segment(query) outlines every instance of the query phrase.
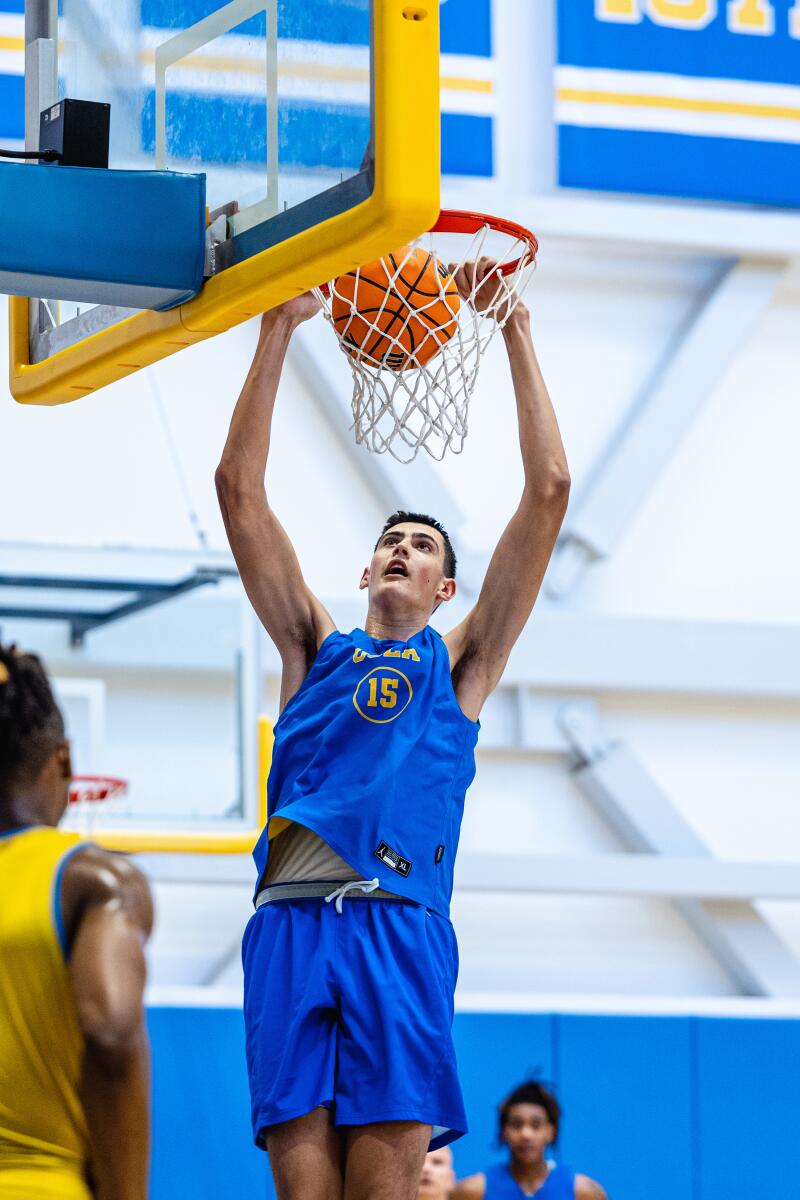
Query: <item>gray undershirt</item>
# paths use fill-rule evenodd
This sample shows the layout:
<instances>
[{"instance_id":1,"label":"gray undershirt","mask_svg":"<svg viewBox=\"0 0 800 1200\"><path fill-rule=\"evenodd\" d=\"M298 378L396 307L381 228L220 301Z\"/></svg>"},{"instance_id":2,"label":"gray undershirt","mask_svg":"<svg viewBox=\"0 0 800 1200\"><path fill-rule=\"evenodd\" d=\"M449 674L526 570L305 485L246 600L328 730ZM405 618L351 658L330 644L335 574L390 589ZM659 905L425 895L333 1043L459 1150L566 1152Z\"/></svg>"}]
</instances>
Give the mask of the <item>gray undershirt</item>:
<instances>
[{"instance_id":1,"label":"gray undershirt","mask_svg":"<svg viewBox=\"0 0 800 1200\"><path fill-rule=\"evenodd\" d=\"M296 823L292 823L271 841L267 867L261 887L279 883L326 880L347 881L361 880L362 876L332 850L324 840L307 828Z\"/></svg>"}]
</instances>

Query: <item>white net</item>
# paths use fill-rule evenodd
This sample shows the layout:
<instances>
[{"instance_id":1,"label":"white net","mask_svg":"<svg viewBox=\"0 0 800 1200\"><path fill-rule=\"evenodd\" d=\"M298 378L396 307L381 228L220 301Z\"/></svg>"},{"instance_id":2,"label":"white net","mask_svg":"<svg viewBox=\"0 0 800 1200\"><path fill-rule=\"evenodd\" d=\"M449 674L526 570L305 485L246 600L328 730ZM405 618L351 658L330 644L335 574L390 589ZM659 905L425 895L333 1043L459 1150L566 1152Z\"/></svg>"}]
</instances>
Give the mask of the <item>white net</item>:
<instances>
[{"instance_id":1,"label":"white net","mask_svg":"<svg viewBox=\"0 0 800 1200\"><path fill-rule=\"evenodd\" d=\"M495 334L503 328L520 299L533 273L537 244L534 236L518 227L469 214L443 213L436 228L397 252L336 279L317 292L325 314L350 362L354 384L352 407L356 442L375 452L388 452L400 462L409 463L422 448L439 461L447 450L461 452L468 429L468 411L483 354Z\"/></svg>"}]
</instances>

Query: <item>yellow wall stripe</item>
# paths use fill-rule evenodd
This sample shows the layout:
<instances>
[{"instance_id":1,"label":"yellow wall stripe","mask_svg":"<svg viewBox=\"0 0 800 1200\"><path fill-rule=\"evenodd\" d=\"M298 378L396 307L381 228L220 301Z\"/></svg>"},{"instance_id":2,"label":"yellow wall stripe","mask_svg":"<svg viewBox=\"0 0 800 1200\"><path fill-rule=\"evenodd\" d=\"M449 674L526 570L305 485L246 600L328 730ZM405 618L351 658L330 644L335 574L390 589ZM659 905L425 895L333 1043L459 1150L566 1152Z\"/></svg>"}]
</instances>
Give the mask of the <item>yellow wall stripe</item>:
<instances>
[{"instance_id":1,"label":"yellow wall stripe","mask_svg":"<svg viewBox=\"0 0 800 1200\"><path fill-rule=\"evenodd\" d=\"M279 78L298 78L323 79L348 83L369 83L369 70L364 68L323 64L311 62L281 62L278 67ZM259 75L264 74L264 63L256 58L233 57L206 55L198 52L176 62L170 69L199 70ZM492 80L469 77L443 76L441 80L442 90L468 91L487 94L491 94L495 88ZM154 51L148 51L141 56L141 63L151 65L155 60Z\"/></svg>"},{"instance_id":2,"label":"yellow wall stripe","mask_svg":"<svg viewBox=\"0 0 800 1200\"><path fill-rule=\"evenodd\" d=\"M749 103L747 102L689 98L672 96L625 93L609 91L571 88L558 88L556 97L560 101L572 101L589 104L613 105L623 107L653 108L694 112L773 118L800 121L800 108L786 105Z\"/></svg>"}]
</instances>

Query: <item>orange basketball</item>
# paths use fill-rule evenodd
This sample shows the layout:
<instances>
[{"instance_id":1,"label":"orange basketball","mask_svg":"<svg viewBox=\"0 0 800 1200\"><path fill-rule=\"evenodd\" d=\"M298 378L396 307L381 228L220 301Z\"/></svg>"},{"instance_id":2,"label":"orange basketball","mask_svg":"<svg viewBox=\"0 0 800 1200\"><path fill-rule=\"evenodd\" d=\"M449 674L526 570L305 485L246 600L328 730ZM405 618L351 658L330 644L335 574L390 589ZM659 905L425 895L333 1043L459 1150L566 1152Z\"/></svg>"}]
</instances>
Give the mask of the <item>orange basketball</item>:
<instances>
[{"instance_id":1,"label":"orange basketball","mask_svg":"<svg viewBox=\"0 0 800 1200\"><path fill-rule=\"evenodd\" d=\"M461 301L454 281L434 255L420 248L410 252L405 248L338 278L334 283L331 307L334 325L349 353L361 360L387 366L396 371L422 366L430 360L455 333Z\"/></svg>"}]
</instances>

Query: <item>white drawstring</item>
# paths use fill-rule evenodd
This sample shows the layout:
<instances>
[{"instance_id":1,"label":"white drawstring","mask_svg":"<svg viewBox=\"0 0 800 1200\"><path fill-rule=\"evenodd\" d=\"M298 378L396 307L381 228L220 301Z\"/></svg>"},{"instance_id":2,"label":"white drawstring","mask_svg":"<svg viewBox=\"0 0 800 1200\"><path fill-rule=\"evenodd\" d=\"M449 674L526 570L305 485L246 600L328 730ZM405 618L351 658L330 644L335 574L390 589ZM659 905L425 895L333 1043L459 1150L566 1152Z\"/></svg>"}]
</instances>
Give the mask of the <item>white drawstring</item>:
<instances>
[{"instance_id":1,"label":"white drawstring","mask_svg":"<svg viewBox=\"0 0 800 1200\"><path fill-rule=\"evenodd\" d=\"M342 914L342 899L350 890L359 889L366 895L379 887L379 882L378 878L374 878L370 881L352 881L344 884L325 897L325 902L328 903L335 899L335 906L337 914Z\"/></svg>"}]
</instances>

